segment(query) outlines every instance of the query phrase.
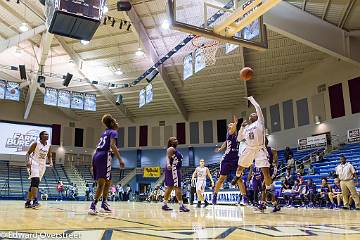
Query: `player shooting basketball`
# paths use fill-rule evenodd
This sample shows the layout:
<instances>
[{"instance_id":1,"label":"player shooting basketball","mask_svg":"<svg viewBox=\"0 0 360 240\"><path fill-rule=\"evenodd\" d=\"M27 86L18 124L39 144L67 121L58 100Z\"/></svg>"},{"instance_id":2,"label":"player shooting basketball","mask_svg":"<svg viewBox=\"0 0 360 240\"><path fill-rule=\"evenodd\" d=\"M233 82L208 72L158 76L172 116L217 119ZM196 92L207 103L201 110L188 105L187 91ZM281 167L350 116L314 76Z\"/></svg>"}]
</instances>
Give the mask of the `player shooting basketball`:
<instances>
[{"instance_id":1,"label":"player shooting basketball","mask_svg":"<svg viewBox=\"0 0 360 240\"><path fill-rule=\"evenodd\" d=\"M272 180L270 174L270 165L268 157L268 152L265 146L265 134L264 117L262 113L261 108L252 96L246 98L252 103L255 108L256 112L249 115L249 123L243 123L238 133L238 141L245 139L245 144L246 144L241 153L239 153L240 156L236 173L236 177L233 179L232 183L233 185L238 184L243 186L244 184L241 177L245 168L249 168L255 158L255 164L257 168L261 168L264 176L265 187L267 192L271 191ZM244 193L244 187L239 189L244 197L246 194L246 190Z\"/></svg>"}]
</instances>

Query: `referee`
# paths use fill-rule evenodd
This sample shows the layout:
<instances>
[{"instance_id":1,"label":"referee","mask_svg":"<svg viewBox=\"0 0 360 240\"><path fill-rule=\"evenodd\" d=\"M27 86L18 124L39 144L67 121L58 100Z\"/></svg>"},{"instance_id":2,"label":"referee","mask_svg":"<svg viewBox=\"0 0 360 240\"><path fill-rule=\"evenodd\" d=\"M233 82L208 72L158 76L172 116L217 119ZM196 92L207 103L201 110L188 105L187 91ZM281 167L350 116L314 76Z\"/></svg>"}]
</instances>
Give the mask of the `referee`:
<instances>
[{"instance_id":1,"label":"referee","mask_svg":"<svg viewBox=\"0 0 360 240\"><path fill-rule=\"evenodd\" d=\"M341 163L336 167L336 173L338 176L340 180L340 184L343 197L344 207L342 208L347 209L349 209L349 192L351 193L351 197L352 197L355 203L355 206L356 210L360 210L359 195L357 194L355 184L353 179L355 176L357 184L358 182L358 177L356 173L355 169L350 163L346 161L345 155L341 155L340 158Z\"/></svg>"}]
</instances>

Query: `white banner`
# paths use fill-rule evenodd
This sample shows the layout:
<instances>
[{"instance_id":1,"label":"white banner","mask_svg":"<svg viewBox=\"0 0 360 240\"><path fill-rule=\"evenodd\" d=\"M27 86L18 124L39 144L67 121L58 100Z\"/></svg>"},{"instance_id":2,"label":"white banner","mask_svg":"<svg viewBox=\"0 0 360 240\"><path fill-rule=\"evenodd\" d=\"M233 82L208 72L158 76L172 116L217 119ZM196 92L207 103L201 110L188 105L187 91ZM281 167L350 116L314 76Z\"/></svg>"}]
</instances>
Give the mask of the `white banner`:
<instances>
[{"instance_id":1,"label":"white banner","mask_svg":"<svg viewBox=\"0 0 360 240\"><path fill-rule=\"evenodd\" d=\"M240 195L239 191L219 191L217 198L217 203L220 204L235 204L239 202ZM204 194L205 199L209 202L211 202L213 197L213 192L211 191L206 191ZM197 202L197 197L195 193L195 201L193 202Z\"/></svg>"},{"instance_id":2,"label":"white banner","mask_svg":"<svg viewBox=\"0 0 360 240\"><path fill-rule=\"evenodd\" d=\"M0 154L6 154L25 155L28 149L33 142L38 140L41 131L47 131L49 135L49 139L48 142L51 143L51 138L52 128L49 126L44 126L30 125L20 124L14 123L0 122L0 131L1 135L0 140Z\"/></svg>"},{"instance_id":3,"label":"white banner","mask_svg":"<svg viewBox=\"0 0 360 240\"><path fill-rule=\"evenodd\" d=\"M349 144L350 143L355 142L359 142L360 140L360 128L356 128L358 129L354 129L348 130L347 136Z\"/></svg>"},{"instance_id":4,"label":"white banner","mask_svg":"<svg viewBox=\"0 0 360 240\"><path fill-rule=\"evenodd\" d=\"M308 137L306 138L298 139L298 150L304 150L309 149L322 147L326 146L327 142L326 134L322 134L322 135Z\"/></svg>"}]
</instances>

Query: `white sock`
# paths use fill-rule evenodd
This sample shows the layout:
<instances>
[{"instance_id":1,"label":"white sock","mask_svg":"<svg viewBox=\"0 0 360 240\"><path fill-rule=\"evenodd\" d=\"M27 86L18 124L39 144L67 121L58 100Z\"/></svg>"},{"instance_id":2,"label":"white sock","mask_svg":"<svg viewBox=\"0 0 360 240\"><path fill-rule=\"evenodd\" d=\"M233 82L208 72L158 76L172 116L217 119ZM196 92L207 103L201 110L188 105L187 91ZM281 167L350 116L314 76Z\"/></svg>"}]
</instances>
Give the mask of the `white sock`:
<instances>
[{"instance_id":1,"label":"white sock","mask_svg":"<svg viewBox=\"0 0 360 240\"><path fill-rule=\"evenodd\" d=\"M180 207L183 206L183 201L179 201L179 205Z\"/></svg>"},{"instance_id":2,"label":"white sock","mask_svg":"<svg viewBox=\"0 0 360 240\"><path fill-rule=\"evenodd\" d=\"M236 173L236 177L240 177L239 178L241 177L241 173Z\"/></svg>"}]
</instances>

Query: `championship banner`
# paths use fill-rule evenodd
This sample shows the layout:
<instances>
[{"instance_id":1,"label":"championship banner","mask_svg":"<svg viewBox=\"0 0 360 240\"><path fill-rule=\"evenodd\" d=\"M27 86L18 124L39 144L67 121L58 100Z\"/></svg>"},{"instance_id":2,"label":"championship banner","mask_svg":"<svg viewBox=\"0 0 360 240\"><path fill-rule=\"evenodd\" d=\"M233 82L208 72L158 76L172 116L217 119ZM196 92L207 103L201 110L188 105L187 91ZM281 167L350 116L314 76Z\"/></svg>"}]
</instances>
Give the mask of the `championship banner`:
<instances>
[{"instance_id":1,"label":"championship banner","mask_svg":"<svg viewBox=\"0 0 360 240\"><path fill-rule=\"evenodd\" d=\"M358 142L360 141L360 128L355 129L349 130L348 130L347 134L347 138L349 143Z\"/></svg>"},{"instance_id":2,"label":"championship banner","mask_svg":"<svg viewBox=\"0 0 360 240\"><path fill-rule=\"evenodd\" d=\"M158 177L156 178L160 177L161 173L161 168L159 167L145 167L144 170L143 177L148 178L155 177L153 178Z\"/></svg>"},{"instance_id":3,"label":"championship banner","mask_svg":"<svg viewBox=\"0 0 360 240\"><path fill-rule=\"evenodd\" d=\"M308 137L306 138L298 139L298 150L303 150L317 148L326 146L327 142L326 134L322 134L322 135Z\"/></svg>"},{"instance_id":4,"label":"championship banner","mask_svg":"<svg viewBox=\"0 0 360 240\"><path fill-rule=\"evenodd\" d=\"M23 124L12 123L4 122L0 122L0 130L1 134L0 143L0 154L6 154L25 155L29 148L32 143L39 140L39 135L41 131L47 131L49 135L49 139L48 142L51 143L51 138L52 128L49 126L43 126Z\"/></svg>"}]
</instances>

